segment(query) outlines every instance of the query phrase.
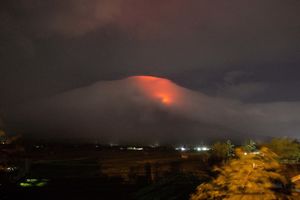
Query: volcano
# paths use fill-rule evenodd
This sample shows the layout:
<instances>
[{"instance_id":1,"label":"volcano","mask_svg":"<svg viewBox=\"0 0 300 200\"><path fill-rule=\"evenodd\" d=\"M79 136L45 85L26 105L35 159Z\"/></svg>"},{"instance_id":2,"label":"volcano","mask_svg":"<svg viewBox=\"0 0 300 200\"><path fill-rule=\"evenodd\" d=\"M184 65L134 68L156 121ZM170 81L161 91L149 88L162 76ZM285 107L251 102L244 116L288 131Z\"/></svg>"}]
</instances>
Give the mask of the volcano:
<instances>
[{"instance_id":1,"label":"volcano","mask_svg":"<svg viewBox=\"0 0 300 200\"><path fill-rule=\"evenodd\" d=\"M247 104L237 100L211 96L182 87L167 79L151 76L133 76L124 79L113 81L100 81L91 85L59 94L53 97L24 105L8 117L9 123L23 131L25 135L32 135L39 137L95 138L108 141L151 142L161 141L176 142L188 142L203 141L211 139L248 138L266 137L270 134L277 134L292 135L296 130L300 130L300 117L296 114L292 115L285 110L300 110L299 102L294 104L281 102L280 104Z\"/></svg>"}]
</instances>

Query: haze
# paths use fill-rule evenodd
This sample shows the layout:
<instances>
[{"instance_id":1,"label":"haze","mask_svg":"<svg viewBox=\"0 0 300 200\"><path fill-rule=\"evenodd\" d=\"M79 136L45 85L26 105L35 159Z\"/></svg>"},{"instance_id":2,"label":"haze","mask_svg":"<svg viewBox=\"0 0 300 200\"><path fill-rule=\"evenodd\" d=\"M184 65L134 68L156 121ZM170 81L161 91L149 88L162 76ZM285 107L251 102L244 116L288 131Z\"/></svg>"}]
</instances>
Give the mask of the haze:
<instances>
[{"instance_id":1,"label":"haze","mask_svg":"<svg viewBox=\"0 0 300 200\"><path fill-rule=\"evenodd\" d=\"M256 0L246 1L234 0L229 2L201 0L182 1L94 0L53 0L11 0L0 2L0 75L0 108L1 128L12 134L20 133L35 138L95 138L106 141L147 142L196 142L204 140L228 138L239 140L281 136L298 137L300 129L299 94L300 34L300 2L296 0Z\"/></svg>"}]
</instances>

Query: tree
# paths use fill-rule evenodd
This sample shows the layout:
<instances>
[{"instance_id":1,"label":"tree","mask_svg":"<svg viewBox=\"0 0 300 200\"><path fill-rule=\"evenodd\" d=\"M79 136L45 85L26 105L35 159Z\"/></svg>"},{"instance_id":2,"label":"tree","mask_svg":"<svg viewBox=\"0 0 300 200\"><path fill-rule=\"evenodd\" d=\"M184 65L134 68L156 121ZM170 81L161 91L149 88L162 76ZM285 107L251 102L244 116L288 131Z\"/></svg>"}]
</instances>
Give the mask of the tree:
<instances>
[{"instance_id":1,"label":"tree","mask_svg":"<svg viewBox=\"0 0 300 200\"><path fill-rule=\"evenodd\" d=\"M229 156L229 152L230 152L232 147L231 144L227 143L217 142L211 146L210 159L213 163L213 164L222 162L228 160Z\"/></svg>"},{"instance_id":2,"label":"tree","mask_svg":"<svg viewBox=\"0 0 300 200\"><path fill-rule=\"evenodd\" d=\"M300 144L295 140L288 138L273 138L270 143L269 143L265 145L269 148L279 156L281 160L286 160L290 161L293 160L299 162L300 160Z\"/></svg>"},{"instance_id":3,"label":"tree","mask_svg":"<svg viewBox=\"0 0 300 200\"><path fill-rule=\"evenodd\" d=\"M2 130L0 128L0 143L2 144L6 143L7 138L6 133Z\"/></svg>"},{"instance_id":4,"label":"tree","mask_svg":"<svg viewBox=\"0 0 300 200\"><path fill-rule=\"evenodd\" d=\"M234 155L234 144L231 144L233 143L229 140L226 141L227 147L227 156L229 157L233 157Z\"/></svg>"},{"instance_id":5,"label":"tree","mask_svg":"<svg viewBox=\"0 0 300 200\"><path fill-rule=\"evenodd\" d=\"M250 141L249 139L243 147L243 150L248 153L255 152L257 149L255 141L254 141L250 139Z\"/></svg>"},{"instance_id":6,"label":"tree","mask_svg":"<svg viewBox=\"0 0 300 200\"><path fill-rule=\"evenodd\" d=\"M6 132L0 129L0 144L11 144L15 142L19 139L20 139L21 136L20 135L10 136L9 136L5 133Z\"/></svg>"},{"instance_id":7,"label":"tree","mask_svg":"<svg viewBox=\"0 0 300 200\"><path fill-rule=\"evenodd\" d=\"M231 200L238 199L249 200L247 199L268 200L281 199L276 192L272 191L275 184L279 184L286 185L288 182L286 178L280 174L280 165L276 159L276 154L272 152L268 148L264 148L261 149L259 154L246 154L240 149L235 150L237 158L231 160L228 164L221 168L216 169L220 174L210 183L205 183L198 186L195 193L191 195L191 200L218 199L224 199Z\"/></svg>"}]
</instances>

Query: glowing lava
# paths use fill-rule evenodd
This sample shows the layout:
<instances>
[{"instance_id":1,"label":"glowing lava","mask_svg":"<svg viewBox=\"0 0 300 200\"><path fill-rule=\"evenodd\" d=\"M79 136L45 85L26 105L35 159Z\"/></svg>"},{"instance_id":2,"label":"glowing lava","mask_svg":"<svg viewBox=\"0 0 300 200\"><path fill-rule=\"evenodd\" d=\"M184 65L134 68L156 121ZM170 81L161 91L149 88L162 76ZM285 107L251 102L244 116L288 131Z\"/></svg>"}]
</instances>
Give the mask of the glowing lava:
<instances>
[{"instance_id":1,"label":"glowing lava","mask_svg":"<svg viewBox=\"0 0 300 200\"><path fill-rule=\"evenodd\" d=\"M146 95L152 99L160 102L165 105L170 105L178 103L180 94L176 85L169 80L168 79L160 78L152 76L133 76L135 77L131 77L131 78L137 85L141 90Z\"/></svg>"}]
</instances>

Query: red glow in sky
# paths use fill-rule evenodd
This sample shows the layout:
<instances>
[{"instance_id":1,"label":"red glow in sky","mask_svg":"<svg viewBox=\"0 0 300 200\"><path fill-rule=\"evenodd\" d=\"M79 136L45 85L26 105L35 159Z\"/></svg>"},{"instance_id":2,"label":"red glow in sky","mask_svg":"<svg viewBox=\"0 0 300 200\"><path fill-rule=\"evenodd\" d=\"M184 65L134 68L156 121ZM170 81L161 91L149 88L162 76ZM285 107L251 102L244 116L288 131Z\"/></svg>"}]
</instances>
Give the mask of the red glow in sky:
<instances>
[{"instance_id":1,"label":"red glow in sky","mask_svg":"<svg viewBox=\"0 0 300 200\"><path fill-rule=\"evenodd\" d=\"M160 102L165 105L170 105L178 103L179 97L179 92L175 85L170 81L168 79L160 78L152 76L136 76L132 77L137 83L144 93L152 99Z\"/></svg>"}]
</instances>

